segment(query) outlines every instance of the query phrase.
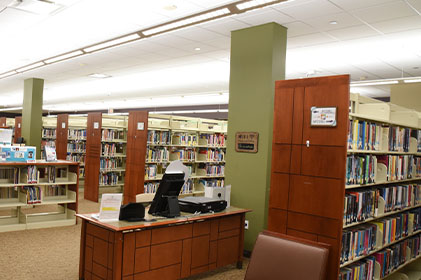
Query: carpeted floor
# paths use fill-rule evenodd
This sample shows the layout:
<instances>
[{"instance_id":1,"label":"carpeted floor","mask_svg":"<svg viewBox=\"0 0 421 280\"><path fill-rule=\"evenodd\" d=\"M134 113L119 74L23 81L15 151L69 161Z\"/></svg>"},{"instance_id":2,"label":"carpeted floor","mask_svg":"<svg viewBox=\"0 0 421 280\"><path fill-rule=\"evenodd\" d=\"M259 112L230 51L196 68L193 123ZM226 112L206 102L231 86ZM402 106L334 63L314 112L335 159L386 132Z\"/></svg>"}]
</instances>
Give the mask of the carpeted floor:
<instances>
[{"instance_id":1,"label":"carpeted floor","mask_svg":"<svg viewBox=\"0 0 421 280\"><path fill-rule=\"evenodd\" d=\"M81 226L79 222L77 225L64 227L19 231L0 233L0 279L5 280L34 280L77 280L79 271L80 235ZM237 269L233 266L226 267L194 277L187 278L197 280L201 279L208 280L243 279L248 262L246 259L242 270ZM80 199L79 204L79 213L89 213L98 212L99 204ZM32 210L39 210L39 206Z\"/></svg>"}]
</instances>

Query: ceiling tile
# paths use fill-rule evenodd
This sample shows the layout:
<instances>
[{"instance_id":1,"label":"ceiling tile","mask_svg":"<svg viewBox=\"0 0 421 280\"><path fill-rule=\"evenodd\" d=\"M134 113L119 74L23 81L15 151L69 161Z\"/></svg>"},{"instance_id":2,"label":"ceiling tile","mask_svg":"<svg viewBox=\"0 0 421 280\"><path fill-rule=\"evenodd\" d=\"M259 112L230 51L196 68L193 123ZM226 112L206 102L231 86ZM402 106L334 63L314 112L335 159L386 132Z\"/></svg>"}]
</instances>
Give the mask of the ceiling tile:
<instances>
[{"instance_id":1,"label":"ceiling tile","mask_svg":"<svg viewBox=\"0 0 421 280\"><path fill-rule=\"evenodd\" d=\"M318 1L304 2L300 5L300 2L296 3L299 5L291 6L281 6L276 9L282 12L286 14L295 19L300 20L332 14L338 13L342 12L342 10L330 2L326 0L316 0Z\"/></svg>"},{"instance_id":2,"label":"ceiling tile","mask_svg":"<svg viewBox=\"0 0 421 280\"><path fill-rule=\"evenodd\" d=\"M412 9L403 1L397 1L399 2L394 2L372 7L356 10L352 12L352 13L368 23L372 23L382 21L389 20L402 17L414 16L418 14Z\"/></svg>"},{"instance_id":3,"label":"ceiling tile","mask_svg":"<svg viewBox=\"0 0 421 280\"><path fill-rule=\"evenodd\" d=\"M407 0L407 2L421 14L421 1L417 0Z\"/></svg>"},{"instance_id":4,"label":"ceiling tile","mask_svg":"<svg viewBox=\"0 0 421 280\"><path fill-rule=\"evenodd\" d=\"M257 25L273 22L275 22L279 24L283 24L294 21L294 19L274 9L265 9L263 10L258 10L238 15L234 15L233 18L247 24L252 26Z\"/></svg>"},{"instance_id":5,"label":"ceiling tile","mask_svg":"<svg viewBox=\"0 0 421 280\"><path fill-rule=\"evenodd\" d=\"M216 39L222 38L227 36L219 34L215 32L204 29L200 27L192 27L178 31L174 33L178 37L190 40L194 42L198 42Z\"/></svg>"},{"instance_id":6,"label":"ceiling tile","mask_svg":"<svg viewBox=\"0 0 421 280\"><path fill-rule=\"evenodd\" d=\"M389 65L388 64L375 59L371 60L373 61L359 62L353 65L357 67L363 69L368 72L373 73L374 73L383 79L399 77L402 74L401 71Z\"/></svg>"},{"instance_id":7,"label":"ceiling tile","mask_svg":"<svg viewBox=\"0 0 421 280\"><path fill-rule=\"evenodd\" d=\"M310 34L318 32L317 31L317 30L311 26L307 24L300 21L297 21L289 23L283 25L288 28L287 33L288 37L292 37Z\"/></svg>"},{"instance_id":8,"label":"ceiling tile","mask_svg":"<svg viewBox=\"0 0 421 280\"><path fill-rule=\"evenodd\" d=\"M418 16L413 16L384 21L373 23L371 25L380 31L384 33L391 33L398 32L415 29L421 29L421 16L416 15Z\"/></svg>"},{"instance_id":9,"label":"ceiling tile","mask_svg":"<svg viewBox=\"0 0 421 280\"><path fill-rule=\"evenodd\" d=\"M226 19L208 23L206 24L201 25L201 28L203 28L217 33L223 35L230 37L231 35L231 31L232 31L249 27L250 25L240 21L230 18L226 18Z\"/></svg>"},{"instance_id":10,"label":"ceiling tile","mask_svg":"<svg viewBox=\"0 0 421 280\"><path fill-rule=\"evenodd\" d=\"M374 30L366 25L359 25L361 26L356 26L347 28L328 31L327 32L340 40L348 40L362 38L366 37L379 35L379 33Z\"/></svg>"},{"instance_id":11,"label":"ceiling tile","mask_svg":"<svg viewBox=\"0 0 421 280\"><path fill-rule=\"evenodd\" d=\"M350 0L328 0L331 2L337 5L346 10L352 10L370 7L372 6L376 6L383 5L387 3L402 1L400 0Z\"/></svg>"},{"instance_id":12,"label":"ceiling tile","mask_svg":"<svg viewBox=\"0 0 421 280\"><path fill-rule=\"evenodd\" d=\"M309 46L327 43L330 42L334 42L335 40L328 36L324 34L320 33L317 33L313 34L288 38L287 45L288 48L293 48Z\"/></svg>"},{"instance_id":13,"label":"ceiling tile","mask_svg":"<svg viewBox=\"0 0 421 280\"><path fill-rule=\"evenodd\" d=\"M304 19L303 22L319 30L320 31L326 31L338 29L355 26L363 24L360 20L353 16L347 13L336 13L338 14L333 14L325 16L307 19ZM333 21L334 21L338 24L329 24Z\"/></svg>"}]
</instances>

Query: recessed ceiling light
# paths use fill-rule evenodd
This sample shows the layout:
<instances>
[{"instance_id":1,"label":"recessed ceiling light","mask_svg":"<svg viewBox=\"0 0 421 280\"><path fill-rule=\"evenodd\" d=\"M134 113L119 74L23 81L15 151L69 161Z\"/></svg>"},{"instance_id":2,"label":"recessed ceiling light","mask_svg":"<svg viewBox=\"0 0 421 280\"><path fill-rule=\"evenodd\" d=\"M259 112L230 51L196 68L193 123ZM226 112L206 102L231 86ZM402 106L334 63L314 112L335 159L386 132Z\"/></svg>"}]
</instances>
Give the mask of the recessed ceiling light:
<instances>
[{"instance_id":1,"label":"recessed ceiling light","mask_svg":"<svg viewBox=\"0 0 421 280\"><path fill-rule=\"evenodd\" d=\"M201 49L200 47L197 47L193 50L198 51L202 50Z\"/></svg>"},{"instance_id":2,"label":"recessed ceiling light","mask_svg":"<svg viewBox=\"0 0 421 280\"><path fill-rule=\"evenodd\" d=\"M109 75L97 73L93 73L95 74L90 74L89 77L96 78L108 78L112 76Z\"/></svg>"},{"instance_id":3,"label":"recessed ceiling light","mask_svg":"<svg viewBox=\"0 0 421 280\"><path fill-rule=\"evenodd\" d=\"M333 25L337 25L339 23L336 21L330 21L329 24Z\"/></svg>"},{"instance_id":4,"label":"recessed ceiling light","mask_svg":"<svg viewBox=\"0 0 421 280\"><path fill-rule=\"evenodd\" d=\"M162 8L167 11L172 11L177 9L177 6L175 5L167 5Z\"/></svg>"}]
</instances>

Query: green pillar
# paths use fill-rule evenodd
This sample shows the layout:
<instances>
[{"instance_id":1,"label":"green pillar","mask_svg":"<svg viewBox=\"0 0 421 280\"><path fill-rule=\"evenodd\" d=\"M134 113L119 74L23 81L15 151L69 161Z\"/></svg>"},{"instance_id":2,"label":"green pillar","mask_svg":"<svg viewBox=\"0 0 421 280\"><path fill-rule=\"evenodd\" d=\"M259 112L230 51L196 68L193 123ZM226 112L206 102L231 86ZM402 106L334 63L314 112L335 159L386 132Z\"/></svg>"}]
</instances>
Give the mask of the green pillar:
<instances>
[{"instance_id":1,"label":"green pillar","mask_svg":"<svg viewBox=\"0 0 421 280\"><path fill-rule=\"evenodd\" d=\"M421 113L421 83L417 82L418 83L412 83L391 85L391 89L390 102L397 105L408 108L413 109Z\"/></svg>"},{"instance_id":2,"label":"green pillar","mask_svg":"<svg viewBox=\"0 0 421 280\"><path fill-rule=\"evenodd\" d=\"M226 178L227 184L232 184L231 202L233 206L252 209L251 213L247 214L245 219L249 221L249 229L245 231L245 240L244 249L252 250L257 234L267 227L268 206L270 182L274 99L275 81L285 79L285 66L287 31L285 27L275 23L270 23L232 32L231 43L229 98L228 131L228 143L226 161ZM235 151L235 136L236 132L259 132L258 153L243 153Z\"/></svg>"},{"instance_id":3,"label":"green pillar","mask_svg":"<svg viewBox=\"0 0 421 280\"><path fill-rule=\"evenodd\" d=\"M43 93L44 79L31 78L24 81L24 93L22 115L22 136L24 139L27 146L36 146L37 150L36 158L40 159L41 138L42 126L42 115Z\"/></svg>"}]
</instances>

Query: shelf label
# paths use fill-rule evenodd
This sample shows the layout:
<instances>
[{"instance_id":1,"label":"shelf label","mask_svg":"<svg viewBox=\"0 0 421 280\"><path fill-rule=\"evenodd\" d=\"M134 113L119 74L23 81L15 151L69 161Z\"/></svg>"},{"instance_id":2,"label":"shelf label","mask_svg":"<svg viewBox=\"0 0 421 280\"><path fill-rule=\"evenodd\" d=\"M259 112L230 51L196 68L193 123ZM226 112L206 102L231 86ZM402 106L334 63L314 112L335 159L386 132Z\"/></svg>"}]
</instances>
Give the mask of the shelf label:
<instances>
[{"instance_id":1,"label":"shelf label","mask_svg":"<svg viewBox=\"0 0 421 280\"><path fill-rule=\"evenodd\" d=\"M335 107L311 107L311 126L321 126L332 127L336 127L337 123L336 120L337 112L337 108Z\"/></svg>"},{"instance_id":2,"label":"shelf label","mask_svg":"<svg viewBox=\"0 0 421 280\"><path fill-rule=\"evenodd\" d=\"M99 129L99 122L95 122L93 123L94 129Z\"/></svg>"},{"instance_id":3,"label":"shelf label","mask_svg":"<svg viewBox=\"0 0 421 280\"><path fill-rule=\"evenodd\" d=\"M144 122L138 122L137 125L137 130L144 130Z\"/></svg>"},{"instance_id":4,"label":"shelf label","mask_svg":"<svg viewBox=\"0 0 421 280\"><path fill-rule=\"evenodd\" d=\"M64 122L62 122L62 128L64 129L66 127L66 123Z\"/></svg>"},{"instance_id":5,"label":"shelf label","mask_svg":"<svg viewBox=\"0 0 421 280\"><path fill-rule=\"evenodd\" d=\"M235 138L235 146L236 152L238 152L257 153L258 149L258 135L260 135L256 132L237 132Z\"/></svg>"}]
</instances>

